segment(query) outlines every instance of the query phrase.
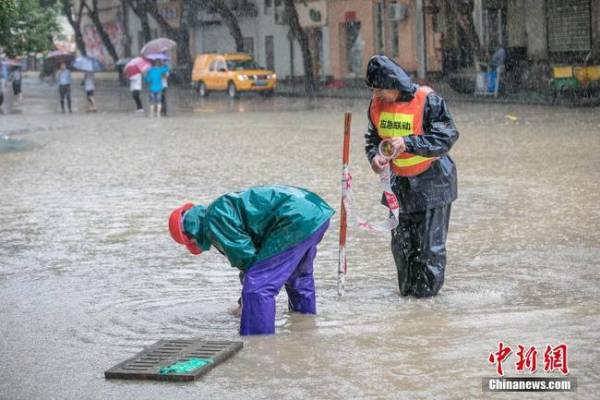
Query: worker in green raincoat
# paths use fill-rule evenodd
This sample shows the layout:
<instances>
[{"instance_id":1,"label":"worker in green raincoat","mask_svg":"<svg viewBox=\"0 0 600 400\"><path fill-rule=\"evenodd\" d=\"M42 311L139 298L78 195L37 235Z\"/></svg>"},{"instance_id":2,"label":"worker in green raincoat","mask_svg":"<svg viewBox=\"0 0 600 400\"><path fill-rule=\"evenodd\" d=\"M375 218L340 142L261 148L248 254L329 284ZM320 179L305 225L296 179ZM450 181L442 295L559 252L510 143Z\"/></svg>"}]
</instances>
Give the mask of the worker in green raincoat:
<instances>
[{"instance_id":1,"label":"worker in green raincoat","mask_svg":"<svg viewBox=\"0 0 600 400\"><path fill-rule=\"evenodd\" d=\"M273 334L275 330L275 298L284 284L289 298L288 304L291 311L310 314L316 314L316 300L313 273L313 262L316 255L317 247L329 225L329 220L334 212L330 206L317 195L305 189L287 186L262 186L222 195L206 207L188 203L174 210L169 218L169 231L175 241L186 246L191 253L197 255L214 247L228 258L230 265L242 271L242 306L240 335Z\"/></svg>"}]
</instances>

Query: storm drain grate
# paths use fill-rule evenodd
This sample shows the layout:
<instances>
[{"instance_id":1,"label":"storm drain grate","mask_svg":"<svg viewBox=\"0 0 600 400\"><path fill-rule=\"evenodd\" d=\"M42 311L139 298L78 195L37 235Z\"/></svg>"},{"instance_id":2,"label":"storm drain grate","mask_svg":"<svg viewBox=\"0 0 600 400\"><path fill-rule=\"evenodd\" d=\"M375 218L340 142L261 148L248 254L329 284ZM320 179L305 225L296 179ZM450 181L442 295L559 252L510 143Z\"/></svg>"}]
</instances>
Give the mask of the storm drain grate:
<instances>
[{"instance_id":1,"label":"storm drain grate","mask_svg":"<svg viewBox=\"0 0 600 400\"><path fill-rule=\"evenodd\" d=\"M243 342L227 341L218 341L199 339L184 339L180 340L161 340L129 359L105 371L105 378L128 379L141 379L171 381L191 381L196 379L232 356L243 347Z\"/></svg>"}]
</instances>

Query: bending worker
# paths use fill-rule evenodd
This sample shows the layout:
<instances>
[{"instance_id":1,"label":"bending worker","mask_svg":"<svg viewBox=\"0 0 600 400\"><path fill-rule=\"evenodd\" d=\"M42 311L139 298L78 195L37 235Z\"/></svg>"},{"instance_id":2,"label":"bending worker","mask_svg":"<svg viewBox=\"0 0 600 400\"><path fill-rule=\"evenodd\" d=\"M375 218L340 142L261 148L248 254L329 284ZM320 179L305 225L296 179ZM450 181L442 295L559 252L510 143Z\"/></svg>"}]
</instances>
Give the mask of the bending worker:
<instances>
[{"instance_id":1,"label":"bending worker","mask_svg":"<svg viewBox=\"0 0 600 400\"><path fill-rule=\"evenodd\" d=\"M365 151L374 172L379 173L391 162L391 185L400 205L399 225L392 231L391 246L397 270L399 289L402 296L428 297L436 295L443 285L446 262L446 242L452 202L457 198L457 177L455 165L448 153L459 135L444 100L429 87L415 84L404 70L388 57L379 55L371 58L368 64L366 82L373 92L368 114L369 121ZM390 161L378 153L379 142L390 138L398 156Z\"/></svg>"},{"instance_id":2,"label":"bending worker","mask_svg":"<svg viewBox=\"0 0 600 400\"><path fill-rule=\"evenodd\" d=\"M214 247L227 257L232 267L242 270L241 322L240 335L275 334L275 297L285 284L290 311L308 314L316 314L316 300L313 273L313 262L316 255L317 247L329 225L329 220L334 212L330 206L317 195L304 189L286 186L262 186L223 195L206 207L188 203L174 210L169 218L169 231L175 241L186 246L191 253L197 255Z\"/></svg>"}]
</instances>

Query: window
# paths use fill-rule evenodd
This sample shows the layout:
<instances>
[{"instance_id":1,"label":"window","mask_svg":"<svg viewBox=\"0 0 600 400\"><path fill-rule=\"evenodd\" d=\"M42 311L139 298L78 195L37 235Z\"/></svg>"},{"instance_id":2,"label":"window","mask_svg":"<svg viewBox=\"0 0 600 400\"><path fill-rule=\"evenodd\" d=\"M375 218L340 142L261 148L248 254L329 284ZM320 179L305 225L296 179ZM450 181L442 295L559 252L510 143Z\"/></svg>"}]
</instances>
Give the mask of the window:
<instances>
[{"instance_id":1,"label":"window","mask_svg":"<svg viewBox=\"0 0 600 400\"><path fill-rule=\"evenodd\" d=\"M248 59L244 60L228 60L226 61L228 69L229 70L242 70L255 69L259 69L259 66L251 59Z\"/></svg>"},{"instance_id":2,"label":"window","mask_svg":"<svg viewBox=\"0 0 600 400\"><path fill-rule=\"evenodd\" d=\"M346 66L347 72L354 74L356 76L362 76L362 65L363 51L365 43L361 36L361 21L352 21L345 24L346 48Z\"/></svg>"},{"instance_id":3,"label":"window","mask_svg":"<svg viewBox=\"0 0 600 400\"><path fill-rule=\"evenodd\" d=\"M222 71L227 70L226 65L224 60L218 60L217 59L216 64L217 71Z\"/></svg>"},{"instance_id":4,"label":"window","mask_svg":"<svg viewBox=\"0 0 600 400\"><path fill-rule=\"evenodd\" d=\"M592 10L590 0L548 0L546 4L547 8L548 36L548 50L551 52L570 52L583 51L587 52L591 49L592 29Z\"/></svg>"},{"instance_id":5,"label":"window","mask_svg":"<svg viewBox=\"0 0 600 400\"><path fill-rule=\"evenodd\" d=\"M269 12L273 4L272 3L273 0L264 0L264 13L265 15L269 14Z\"/></svg>"},{"instance_id":6,"label":"window","mask_svg":"<svg viewBox=\"0 0 600 400\"><path fill-rule=\"evenodd\" d=\"M266 68L270 70L274 70L274 37L271 35L267 36L265 36L265 54Z\"/></svg>"},{"instance_id":7,"label":"window","mask_svg":"<svg viewBox=\"0 0 600 400\"><path fill-rule=\"evenodd\" d=\"M252 37L245 37L247 38L243 38L243 48L244 52L250 54L253 58L254 56L254 41Z\"/></svg>"}]
</instances>

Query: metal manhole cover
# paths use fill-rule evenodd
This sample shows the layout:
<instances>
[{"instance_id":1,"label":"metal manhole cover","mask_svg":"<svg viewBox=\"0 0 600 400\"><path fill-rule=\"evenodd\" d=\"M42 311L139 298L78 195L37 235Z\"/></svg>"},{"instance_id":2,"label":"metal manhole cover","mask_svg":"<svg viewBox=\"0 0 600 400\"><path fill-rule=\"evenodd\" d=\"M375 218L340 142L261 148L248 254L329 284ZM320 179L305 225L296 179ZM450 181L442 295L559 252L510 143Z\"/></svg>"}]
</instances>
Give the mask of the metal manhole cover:
<instances>
[{"instance_id":1,"label":"metal manhole cover","mask_svg":"<svg viewBox=\"0 0 600 400\"><path fill-rule=\"evenodd\" d=\"M184 339L180 340L161 340L129 359L105 371L105 378L130 379L142 379L168 381L191 381L206 373L217 365L227 360L243 347L243 342L206 340L202 339Z\"/></svg>"}]
</instances>

